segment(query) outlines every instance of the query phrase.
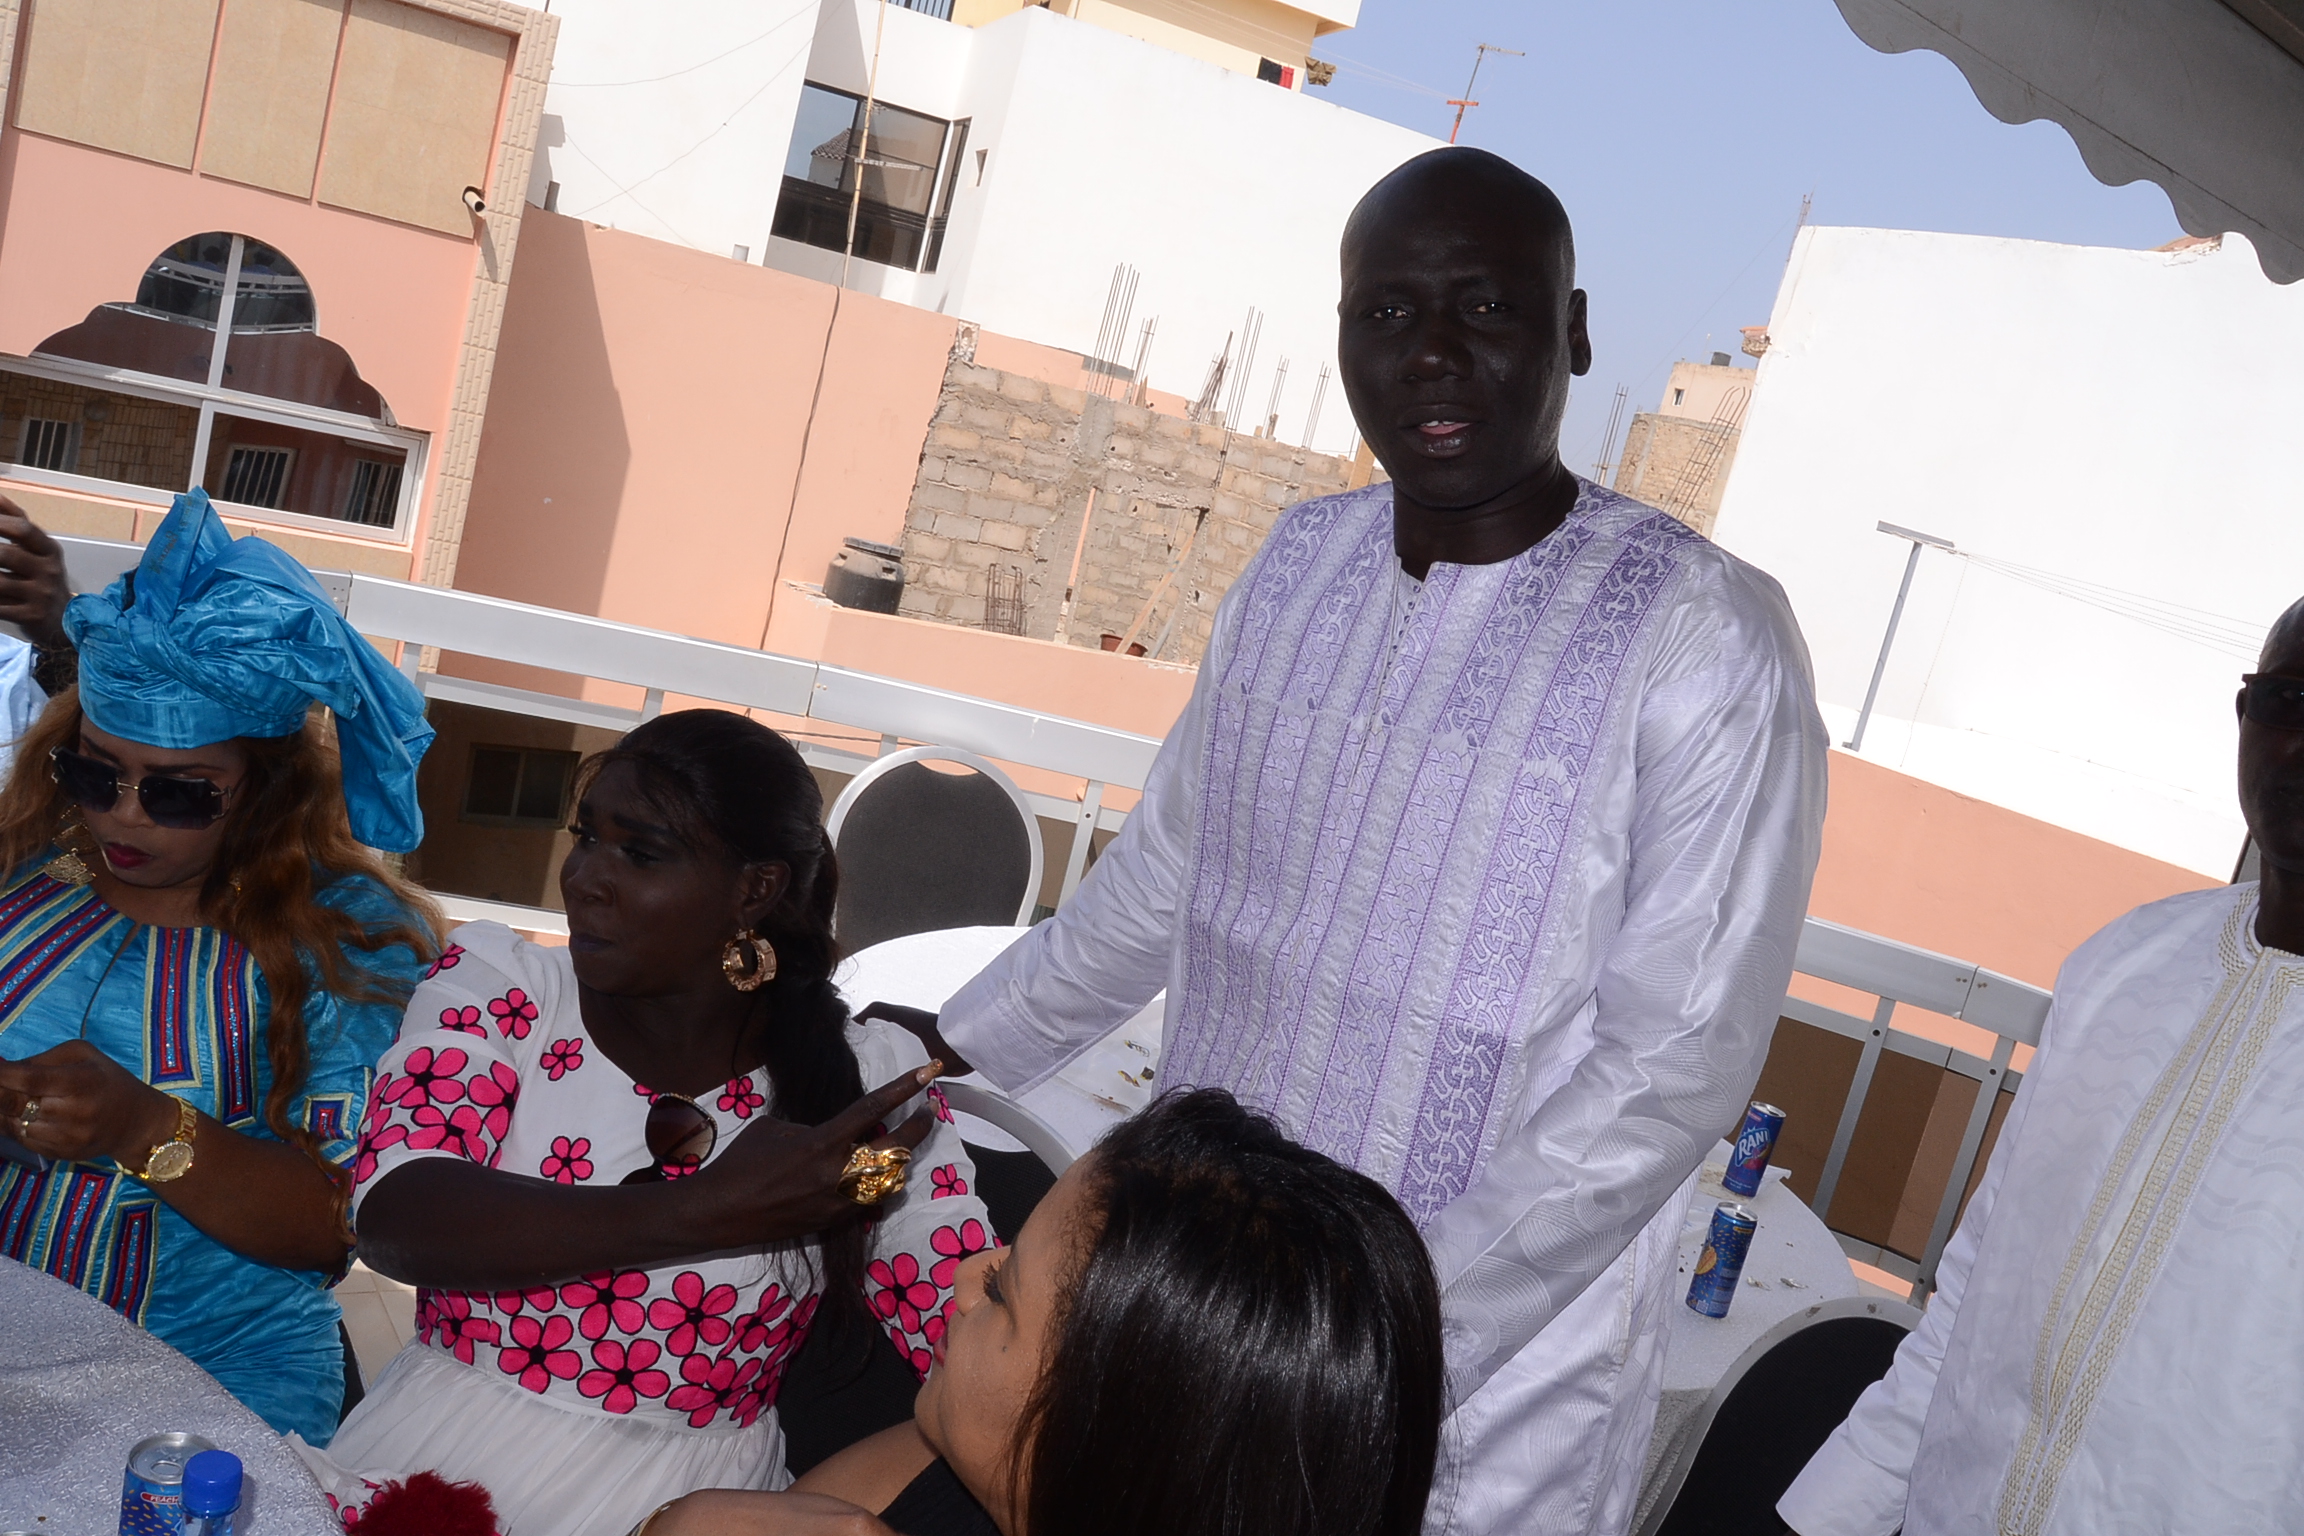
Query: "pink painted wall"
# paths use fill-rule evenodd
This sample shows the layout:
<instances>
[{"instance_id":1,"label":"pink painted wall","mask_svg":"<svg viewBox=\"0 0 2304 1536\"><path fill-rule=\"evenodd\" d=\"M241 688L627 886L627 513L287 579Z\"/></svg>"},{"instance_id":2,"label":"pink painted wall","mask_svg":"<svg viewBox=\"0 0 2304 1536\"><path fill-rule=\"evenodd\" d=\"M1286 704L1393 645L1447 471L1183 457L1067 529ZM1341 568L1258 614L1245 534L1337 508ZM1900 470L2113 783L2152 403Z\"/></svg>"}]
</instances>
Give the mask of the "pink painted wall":
<instances>
[{"instance_id":1,"label":"pink painted wall","mask_svg":"<svg viewBox=\"0 0 2304 1536\"><path fill-rule=\"evenodd\" d=\"M0 130L0 352L26 355L48 336L80 322L96 305L133 299L144 268L166 247L187 236L221 228L262 239L285 253L312 284L321 335L345 348L403 425L435 436L429 476L436 480L477 257L476 243L24 132ZM417 537L433 501L429 484Z\"/></svg>"},{"instance_id":2,"label":"pink painted wall","mask_svg":"<svg viewBox=\"0 0 2304 1536\"><path fill-rule=\"evenodd\" d=\"M525 216L457 577L459 587L737 644L760 646L779 569L798 580L819 581L843 537L897 538L956 326L947 318L854 292L844 295L827 350L835 290L806 279L528 208Z\"/></svg>"}]
</instances>

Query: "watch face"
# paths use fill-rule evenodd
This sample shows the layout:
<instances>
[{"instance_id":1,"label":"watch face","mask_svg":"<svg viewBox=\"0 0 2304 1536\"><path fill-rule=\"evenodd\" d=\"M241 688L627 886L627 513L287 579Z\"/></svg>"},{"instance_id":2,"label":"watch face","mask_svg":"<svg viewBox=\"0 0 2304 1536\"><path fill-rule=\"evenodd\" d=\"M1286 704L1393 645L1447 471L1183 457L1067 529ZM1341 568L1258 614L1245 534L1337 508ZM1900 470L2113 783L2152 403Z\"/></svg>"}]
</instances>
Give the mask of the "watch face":
<instances>
[{"instance_id":1,"label":"watch face","mask_svg":"<svg viewBox=\"0 0 2304 1536\"><path fill-rule=\"evenodd\" d=\"M146 1182L168 1182L180 1177L192 1168L194 1149L190 1143L182 1141L171 1141L160 1146L153 1151L144 1174Z\"/></svg>"}]
</instances>

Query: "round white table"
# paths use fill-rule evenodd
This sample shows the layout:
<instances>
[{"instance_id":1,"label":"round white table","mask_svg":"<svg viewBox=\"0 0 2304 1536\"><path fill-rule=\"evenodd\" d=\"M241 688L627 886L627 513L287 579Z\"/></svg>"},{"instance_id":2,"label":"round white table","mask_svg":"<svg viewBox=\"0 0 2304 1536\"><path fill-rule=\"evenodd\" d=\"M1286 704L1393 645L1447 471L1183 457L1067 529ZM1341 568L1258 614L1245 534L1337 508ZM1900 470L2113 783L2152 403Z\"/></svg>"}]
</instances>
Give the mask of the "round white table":
<instances>
[{"instance_id":1,"label":"round white table","mask_svg":"<svg viewBox=\"0 0 2304 1536\"><path fill-rule=\"evenodd\" d=\"M243 1536L344 1536L317 1486L283 1439L185 1356L84 1293L12 1260L0 1258L0 1317L4 1317L5 1348L0 1348L0 1529L56 1536L110 1536L118 1527L124 1470L131 1447L153 1433L192 1431L242 1459L249 1484L236 1530Z\"/></svg>"}]
</instances>

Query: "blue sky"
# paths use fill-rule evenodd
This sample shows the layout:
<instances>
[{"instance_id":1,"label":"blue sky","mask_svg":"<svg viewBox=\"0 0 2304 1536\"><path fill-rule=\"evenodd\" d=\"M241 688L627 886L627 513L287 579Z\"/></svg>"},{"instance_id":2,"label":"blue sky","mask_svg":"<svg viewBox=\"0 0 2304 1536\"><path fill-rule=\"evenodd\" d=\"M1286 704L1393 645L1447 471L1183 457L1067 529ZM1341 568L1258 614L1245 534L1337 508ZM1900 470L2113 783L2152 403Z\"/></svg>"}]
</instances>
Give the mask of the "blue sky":
<instances>
[{"instance_id":1,"label":"blue sky","mask_svg":"<svg viewBox=\"0 0 2304 1536\"><path fill-rule=\"evenodd\" d=\"M1877 54L1851 33L1830 0L1364 0L1359 25L1314 47L1340 69L1326 95L1337 104L1445 137L1479 41L1525 50L1525 59L1488 55L1459 141L1501 153L1551 184L1577 224L1580 284L1590 292L1595 364L1572 398L1562 444L1571 468L1590 473L1618 383L1631 387L1628 411L1654 409L1672 360L1737 350L1738 327L1766 322L1805 193L1815 194L1810 221L2147 248L2181 235L2164 194L2146 182L2113 189L2094 181L2065 132L2047 123L2005 126L1983 110L1953 65L1934 53ZM1946 344L1958 344L1957 317L1946 316Z\"/></svg>"}]
</instances>

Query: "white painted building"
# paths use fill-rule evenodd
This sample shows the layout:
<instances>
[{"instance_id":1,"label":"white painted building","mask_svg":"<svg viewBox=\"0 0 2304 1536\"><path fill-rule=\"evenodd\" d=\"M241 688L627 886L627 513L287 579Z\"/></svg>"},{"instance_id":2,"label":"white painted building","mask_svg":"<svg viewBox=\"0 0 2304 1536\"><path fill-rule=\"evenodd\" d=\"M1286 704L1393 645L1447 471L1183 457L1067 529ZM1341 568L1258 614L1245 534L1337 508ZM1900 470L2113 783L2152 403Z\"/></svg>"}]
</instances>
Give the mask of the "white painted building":
<instances>
[{"instance_id":1,"label":"white painted building","mask_svg":"<svg viewBox=\"0 0 2304 1536\"><path fill-rule=\"evenodd\" d=\"M1334 369L1337 240L1353 203L1385 172L1440 141L1334 106L1303 89L1308 40L1353 22L1358 0L1232 0L1225 6L1074 0L1072 10L1026 5L971 26L876 0L693 0L647 12L644 26L620 0L561 0L562 30L531 198L571 215L824 279L839 280L852 187L846 166L868 91L877 103L849 286L973 321L993 331L1085 355L1096 351L1117 266L1137 272L1132 310L1105 345L1111 363L1133 367L1146 320L1158 319L1143 373L1153 389L1193 399L1231 335L1233 377L1217 393L1238 426L1263 424L1284 358L1278 436L1301 443L1322 368ZM1311 445L1340 452L1355 438L1340 386L1329 381ZM958 0L962 19L1003 11L999 0ZM1249 326L1259 330L1245 383L1239 369ZM1252 51L1260 41L1298 51L1282 61Z\"/></svg>"},{"instance_id":2,"label":"white painted building","mask_svg":"<svg viewBox=\"0 0 2304 1536\"><path fill-rule=\"evenodd\" d=\"M1715 538L1783 582L1812 649L1824 713L1837 745L1851 735L1912 544L1876 530L1882 520L1950 541L1960 553L1924 549L1861 750L1864 757L1970 796L2217 878L2229 877L2245 836L2234 793L2235 693L2268 624L2304 590L2304 479L2297 474L2297 422L2304 419L2304 289L2272 285L2242 239L2155 253L1868 229L1809 228L1788 263Z\"/></svg>"}]
</instances>

